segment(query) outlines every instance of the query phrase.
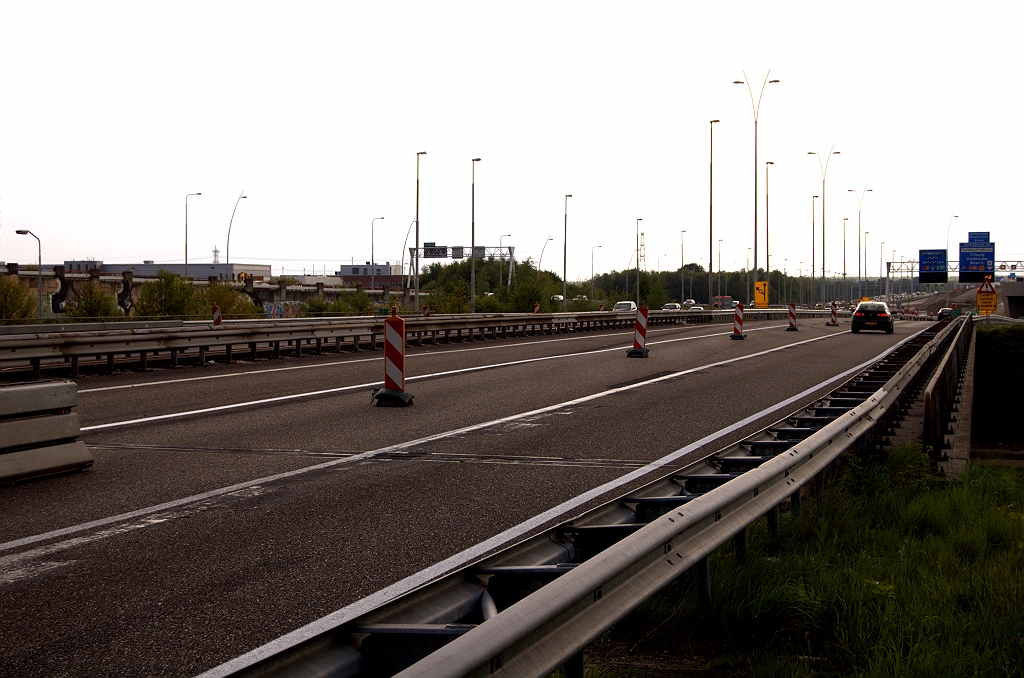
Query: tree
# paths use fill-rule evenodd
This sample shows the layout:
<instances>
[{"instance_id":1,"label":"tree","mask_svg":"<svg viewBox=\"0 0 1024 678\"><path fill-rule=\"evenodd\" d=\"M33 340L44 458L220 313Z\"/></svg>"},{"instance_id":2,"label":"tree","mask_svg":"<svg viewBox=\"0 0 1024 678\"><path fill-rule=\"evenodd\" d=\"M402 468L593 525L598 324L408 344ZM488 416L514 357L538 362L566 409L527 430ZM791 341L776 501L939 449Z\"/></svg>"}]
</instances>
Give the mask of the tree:
<instances>
[{"instance_id":1,"label":"tree","mask_svg":"<svg viewBox=\"0 0 1024 678\"><path fill-rule=\"evenodd\" d=\"M36 316L36 303L26 288L21 286L16 276L1 276L0 281L0 320L9 325L15 320L25 319Z\"/></svg>"},{"instance_id":2,"label":"tree","mask_svg":"<svg viewBox=\"0 0 1024 678\"><path fill-rule=\"evenodd\" d=\"M250 297L232 288L229 284L221 283L212 283L205 290L197 294L199 305L209 310L215 302L220 309L223 318L249 318L260 317L264 314L262 307L256 307Z\"/></svg>"},{"instance_id":3,"label":"tree","mask_svg":"<svg viewBox=\"0 0 1024 678\"><path fill-rule=\"evenodd\" d=\"M105 292L97 281L89 280L84 283L75 286L71 296L65 307L65 317L73 319L82 319L122 317L124 313L117 304L116 298L111 294Z\"/></svg>"},{"instance_id":4,"label":"tree","mask_svg":"<svg viewBox=\"0 0 1024 678\"><path fill-rule=\"evenodd\" d=\"M174 273L164 270L160 270L156 281L144 283L141 287L138 300L133 307L134 315L167 319L195 316L206 316L208 309L203 308L203 304L192 284Z\"/></svg>"}]
</instances>

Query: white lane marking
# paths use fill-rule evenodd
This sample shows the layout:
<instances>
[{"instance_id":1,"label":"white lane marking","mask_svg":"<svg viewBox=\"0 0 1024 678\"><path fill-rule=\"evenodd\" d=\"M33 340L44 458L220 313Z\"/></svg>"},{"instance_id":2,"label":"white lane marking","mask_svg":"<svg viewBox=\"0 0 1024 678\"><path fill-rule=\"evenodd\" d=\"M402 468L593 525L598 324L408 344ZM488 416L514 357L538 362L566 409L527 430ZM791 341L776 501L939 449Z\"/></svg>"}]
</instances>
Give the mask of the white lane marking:
<instances>
[{"instance_id":1,"label":"white lane marking","mask_svg":"<svg viewBox=\"0 0 1024 678\"><path fill-rule=\"evenodd\" d=\"M222 678L354 619L415 589L452 572L559 518L588 502L658 470L717 440L820 391L830 384L856 373L880 359L921 332L918 332L871 359L817 384L795 395L747 417L627 474L585 492L467 549L272 641L243 655L201 674L198 678Z\"/></svg>"},{"instance_id":2,"label":"white lane marking","mask_svg":"<svg viewBox=\"0 0 1024 678\"><path fill-rule=\"evenodd\" d=\"M209 413L291 400L373 387L382 385L384 381L375 381L321 390L300 393L192 410L82 427L80 431L98 430ZM406 377L405 382L441 377L470 372L474 372L558 359L592 355L607 352L625 350L625 346L548 356L497 363ZM687 341L725 335L729 332L715 334L692 336L653 342L649 345ZM780 325L763 328L750 329L750 332L784 327ZM796 345L803 342L786 346Z\"/></svg>"},{"instance_id":3,"label":"white lane marking","mask_svg":"<svg viewBox=\"0 0 1024 678\"><path fill-rule=\"evenodd\" d=\"M743 361L796 346L841 335L835 334L815 338L717 362L611 389L552 405L415 439L370 451L240 483L125 513L7 542L0 544L0 551L6 550L103 526L207 499L243 489L339 465L372 458L383 454L394 453L434 441L455 437L502 424L531 418L605 397L639 388L687 374L691 374L722 365Z\"/></svg>"},{"instance_id":4,"label":"white lane marking","mask_svg":"<svg viewBox=\"0 0 1024 678\"><path fill-rule=\"evenodd\" d=\"M223 374L180 378L77 390L79 394L147 387L246 376L260 375L277 372L334 367L380 360L379 356L372 358L324 362L309 365L301 365L253 370ZM546 339L478 347L455 349L450 349L442 353L427 351L416 353L411 352L405 357L430 357L455 353L506 349L550 343L556 343L589 339L630 335L629 331L612 333L574 336L555 339ZM651 332L663 332L676 331L689 327L697 328L696 324L651 330Z\"/></svg>"}]
</instances>

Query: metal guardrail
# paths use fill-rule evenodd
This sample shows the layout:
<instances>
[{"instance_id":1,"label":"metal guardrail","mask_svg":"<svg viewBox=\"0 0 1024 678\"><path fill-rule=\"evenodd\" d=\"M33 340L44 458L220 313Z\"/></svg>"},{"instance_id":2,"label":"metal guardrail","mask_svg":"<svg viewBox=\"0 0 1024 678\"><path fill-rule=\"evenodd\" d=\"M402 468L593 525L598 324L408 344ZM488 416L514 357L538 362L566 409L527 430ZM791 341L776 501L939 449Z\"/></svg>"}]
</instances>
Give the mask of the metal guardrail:
<instances>
[{"instance_id":1,"label":"metal guardrail","mask_svg":"<svg viewBox=\"0 0 1024 678\"><path fill-rule=\"evenodd\" d=\"M582 649L648 597L695 566L700 589L711 595L706 557L731 538L745 554L747 526L764 516L777 531L780 506L788 500L798 513L804 485L823 487L827 470L842 452L887 434L953 336L954 327L948 322L921 331L890 350L885 357L807 408L739 442L595 509L351 619L332 616L207 672L203 678L291 676L545 676L564 665L568 675L582 675Z\"/></svg>"},{"instance_id":2,"label":"metal guardrail","mask_svg":"<svg viewBox=\"0 0 1024 678\"><path fill-rule=\"evenodd\" d=\"M93 458L80 438L79 416L71 411L77 404L77 387L72 381L11 384L0 386L0 483L7 483L44 475L87 468L93 464Z\"/></svg>"},{"instance_id":3,"label":"metal guardrail","mask_svg":"<svg viewBox=\"0 0 1024 678\"><path fill-rule=\"evenodd\" d=\"M147 359L164 352L172 365L177 365L179 358L190 357L205 363L208 349L220 347L227 361L231 361L233 346L245 345L254 360L259 346L279 357L282 343L292 352L301 353L304 344L321 353L325 342L334 341L334 350L341 352L349 341L351 350L359 350L365 340L373 350L384 331L383 317L365 316L340 319L319 318L237 321L215 326L211 323L192 323L138 327L127 324L111 324L100 329L68 330L68 325L55 326L57 332L44 325L34 333L0 333L0 368L22 365L39 376L44 364L63 368L65 362L73 377L78 374L80 359L93 357L100 361L105 355L107 369L113 371L116 357L138 355L138 361L144 369ZM426 337L432 342L482 338L535 335L631 327L636 313L624 312L583 312L544 314L485 314L406 317L406 335L420 345ZM659 311L651 311L650 325L732 322L733 311ZM785 309L748 311L747 318L755 320L787 317ZM803 311L803 317L824 317L823 311Z\"/></svg>"},{"instance_id":4,"label":"metal guardrail","mask_svg":"<svg viewBox=\"0 0 1024 678\"><path fill-rule=\"evenodd\" d=\"M926 451L939 458L945 458L945 450L951 446L947 440L947 434L951 433L950 424L954 412L959 386L967 360L973 329L973 316L962 316L955 319L956 334L937 366L923 393L924 413L924 423L923 446Z\"/></svg>"}]
</instances>

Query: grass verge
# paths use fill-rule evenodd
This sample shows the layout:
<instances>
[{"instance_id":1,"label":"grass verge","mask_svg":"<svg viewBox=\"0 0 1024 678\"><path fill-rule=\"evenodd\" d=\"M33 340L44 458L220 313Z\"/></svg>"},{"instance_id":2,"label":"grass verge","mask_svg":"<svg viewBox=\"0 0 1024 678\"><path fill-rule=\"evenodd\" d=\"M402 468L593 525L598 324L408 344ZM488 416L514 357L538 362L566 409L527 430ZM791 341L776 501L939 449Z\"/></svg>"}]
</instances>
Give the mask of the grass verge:
<instances>
[{"instance_id":1,"label":"grass verge","mask_svg":"<svg viewBox=\"0 0 1024 678\"><path fill-rule=\"evenodd\" d=\"M905 445L870 460L846 459L844 471L822 498L804 502L802 515L783 519L779 541L772 541L763 520L750 528L750 555L745 563L738 563L730 548L720 549L710 560L713 601L710 610L699 603L687 574L631 614L587 650L587 678L638 678L642 676L950 676L1024 676L1024 473L1020 469L974 466L953 482L934 474L932 461L917 446Z\"/></svg>"}]
</instances>

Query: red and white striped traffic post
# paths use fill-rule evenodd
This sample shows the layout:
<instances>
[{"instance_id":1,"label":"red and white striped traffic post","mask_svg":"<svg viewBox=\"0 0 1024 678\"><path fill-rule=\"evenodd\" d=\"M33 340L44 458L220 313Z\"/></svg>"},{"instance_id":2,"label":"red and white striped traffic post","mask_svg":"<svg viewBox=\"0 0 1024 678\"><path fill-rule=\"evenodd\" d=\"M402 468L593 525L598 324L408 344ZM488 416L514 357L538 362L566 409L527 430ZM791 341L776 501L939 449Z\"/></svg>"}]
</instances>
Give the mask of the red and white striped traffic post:
<instances>
[{"instance_id":1,"label":"red and white striped traffic post","mask_svg":"<svg viewBox=\"0 0 1024 678\"><path fill-rule=\"evenodd\" d=\"M904 308L901 303L899 311L899 319L902 321L906 320L905 319L905 312Z\"/></svg>"},{"instance_id":2,"label":"red and white striped traffic post","mask_svg":"<svg viewBox=\"0 0 1024 678\"><path fill-rule=\"evenodd\" d=\"M837 317L837 309L836 302L832 301L830 308L830 318L826 325L831 326L838 326Z\"/></svg>"},{"instance_id":3,"label":"red and white striped traffic post","mask_svg":"<svg viewBox=\"0 0 1024 678\"><path fill-rule=\"evenodd\" d=\"M539 314L540 312L540 306L539 302L535 302L533 309L533 313L535 314Z\"/></svg>"},{"instance_id":4,"label":"red and white striped traffic post","mask_svg":"<svg viewBox=\"0 0 1024 678\"><path fill-rule=\"evenodd\" d=\"M796 320L796 307L795 302L791 301L789 305L789 313L788 311L789 318L789 325L786 331L798 331Z\"/></svg>"},{"instance_id":5,"label":"red and white striped traffic post","mask_svg":"<svg viewBox=\"0 0 1024 678\"><path fill-rule=\"evenodd\" d=\"M377 406L387 406L400 407L407 406L411 403L414 396L404 391L404 360L406 353L406 343L405 322L397 313L397 306L391 306L391 316L385 319L384 326L385 331L384 352L384 388L374 390L371 396L371 401L376 400Z\"/></svg>"},{"instance_id":6,"label":"red and white striped traffic post","mask_svg":"<svg viewBox=\"0 0 1024 678\"><path fill-rule=\"evenodd\" d=\"M601 311L605 311L605 303L603 302L601 302L598 310Z\"/></svg>"},{"instance_id":7,"label":"red and white striped traffic post","mask_svg":"<svg viewBox=\"0 0 1024 678\"><path fill-rule=\"evenodd\" d=\"M742 329L744 316L744 307L741 301L737 303L735 307L734 322L734 330L731 336L731 340L740 340L745 339L745 335L742 333Z\"/></svg>"},{"instance_id":8,"label":"red and white striped traffic post","mask_svg":"<svg viewBox=\"0 0 1024 678\"><path fill-rule=\"evenodd\" d=\"M431 313L430 310L430 306L425 304L423 307L423 316L426 317L430 317Z\"/></svg>"},{"instance_id":9,"label":"red and white striped traffic post","mask_svg":"<svg viewBox=\"0 0 1024 678\"><path fill-rule=\"evenodd\" d=\"M649 354L649 349L646 348L646 335L648 322L649 310L646 303L642 303L637 313L635 325L634 342L634 347L627 352L627 357L646 358Z\"/></svg>"},{"instance_id":10,"label":"red and white striped traffic post","mask_svg":"<svg viewBox=\"0 0 1024 678\"><path fill-rule=\"evenodd\" d=\"M213 302L212 309L212 320L214 325L218 326L222 324L222 315L221 310L217 304Z\"/></svg>"}]
</instances>

